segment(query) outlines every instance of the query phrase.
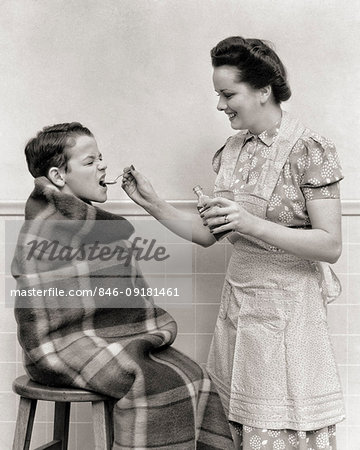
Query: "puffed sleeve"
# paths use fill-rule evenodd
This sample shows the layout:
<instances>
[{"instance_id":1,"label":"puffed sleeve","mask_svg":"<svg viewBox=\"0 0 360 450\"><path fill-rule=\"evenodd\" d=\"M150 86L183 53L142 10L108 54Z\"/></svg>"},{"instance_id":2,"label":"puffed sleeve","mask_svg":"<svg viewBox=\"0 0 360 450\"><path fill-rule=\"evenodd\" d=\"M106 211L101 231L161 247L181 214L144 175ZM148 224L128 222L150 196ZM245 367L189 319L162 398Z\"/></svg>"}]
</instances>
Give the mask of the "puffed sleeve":
<instances>
[{"instance_id":1,"label":"puffed sleeve","mask_svg":"<svg viewBox=\"0 0 360 450\"><path fill-rule=\"evenodd\" d=\"M216 153L215 153L212 159L212 166L215 173L218 173L220 169L221 163L221 158L222 152L225 146L224 144Z\"/></svg>"},{"instance_id":2,"label":"puffed sleeve","mask_svg":"<svg viewBox=\"0 0 360 450\"><path fill-rule=\"evenodd\" d=\"M338 156L334 144L330 141L313 133L311 135L303 139L304 148L302 153L299 157L297 163L301 173L300 182L300 187L307 202L308 201L317 199L332 198L339 198L340 194L339 181L343 179L342 171Z\"/></svg>"},{"instance_id":3,"label":"puffed sleeve","mask_svg":"<svg viewBox=\"0 0 360 450\"><path fill-rule=\"evenodd\" d=\"M215 173L218 173L220 169L222 153L226 145L229 141L231 139L231 135L226 141L224 145L218 150L217 150L212 159L212 166Z\"/></svg>"}]
</instances>

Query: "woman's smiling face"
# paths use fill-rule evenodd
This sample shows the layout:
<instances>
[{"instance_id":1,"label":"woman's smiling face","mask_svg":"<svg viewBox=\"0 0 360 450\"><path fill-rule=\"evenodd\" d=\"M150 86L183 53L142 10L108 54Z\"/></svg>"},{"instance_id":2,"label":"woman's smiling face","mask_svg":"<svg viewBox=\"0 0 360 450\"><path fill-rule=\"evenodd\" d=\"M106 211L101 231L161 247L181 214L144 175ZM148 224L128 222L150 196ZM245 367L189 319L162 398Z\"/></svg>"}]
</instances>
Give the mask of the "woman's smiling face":
<instances>
[{"instance_id":1,"label":"woman's smiling face","mask_svg":"<svg viewBox=\"0 0 360 450\"><path fill-rule=\"evenodd\" d=\"M237 68L233 66L224 65L214 68L213 77L213 82L215 90L220 98L217 107L218 111L223 111L228 115L232 128L237 130L246 129L252 130L256 122L261 109L260 95L260 90L252 88L248 83L239 81L239 72Z\"/></svg>"},{"instance_id":2,"label":"woman's smiling face","mask_svg":"<svg viewBox=\"0 0 360 450\"><path fill-rule=\"evenodd\" d=\"M74 142L74 145L69 145L65 150L68 156L67 167L67 171L63 173L63 178L65 182L63 193L71 193L77 197L85 201L105 202L107 198L107 188L104 183L107 166L103 161L96 142L92 136L80 135L69 139Z\"/></svg>"}]
</instances>

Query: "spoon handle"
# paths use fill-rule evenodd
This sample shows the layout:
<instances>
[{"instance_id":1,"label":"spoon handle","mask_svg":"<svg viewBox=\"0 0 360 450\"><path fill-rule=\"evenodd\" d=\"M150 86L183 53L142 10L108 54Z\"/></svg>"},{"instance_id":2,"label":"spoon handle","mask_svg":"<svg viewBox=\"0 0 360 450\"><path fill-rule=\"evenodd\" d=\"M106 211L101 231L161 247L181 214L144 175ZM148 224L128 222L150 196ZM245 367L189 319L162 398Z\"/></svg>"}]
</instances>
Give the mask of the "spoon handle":
<instances>
[{"instance_id":1,"label":"spoon handle","mask_svg":"<svg viewBox=\"0 0 360 450\"><path fill-rule=\"evenodd\" d=\"M129 169L130 170L126 170L128 171L122 173L115 178L115 179L111 181L105 182L105 184L113 184L117 183L117 180L124 175L130 172L130 171L135 169L135 168L132 164Z\"/></svg>"}]
</instances>

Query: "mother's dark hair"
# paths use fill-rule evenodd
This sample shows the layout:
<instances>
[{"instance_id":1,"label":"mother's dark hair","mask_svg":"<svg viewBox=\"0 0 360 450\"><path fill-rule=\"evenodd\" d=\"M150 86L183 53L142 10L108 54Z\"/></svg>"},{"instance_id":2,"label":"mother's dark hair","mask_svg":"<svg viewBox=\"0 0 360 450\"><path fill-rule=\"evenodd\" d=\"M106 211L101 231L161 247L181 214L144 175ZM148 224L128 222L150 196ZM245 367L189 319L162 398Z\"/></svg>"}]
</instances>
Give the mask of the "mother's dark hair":
<instances>
[{"instance_id":1,"label":"mother's dark hair","mask_svg":"<svg viewBox=\"0 0 360 450\"><path fill-rule=\"evenodd\" d=\"M234 66L238 69L240 73L239 81L245 82L255 89L260 89L266 86L271 86L275 102L279 104L280 102L288 100L292 94L287 80L287 76L285 68L277 54L266 42L259 39L246 39L239 36L227 38L219 42L211 51L212 67L217 67L225 65Z\"/></svg>"}]
</instances>

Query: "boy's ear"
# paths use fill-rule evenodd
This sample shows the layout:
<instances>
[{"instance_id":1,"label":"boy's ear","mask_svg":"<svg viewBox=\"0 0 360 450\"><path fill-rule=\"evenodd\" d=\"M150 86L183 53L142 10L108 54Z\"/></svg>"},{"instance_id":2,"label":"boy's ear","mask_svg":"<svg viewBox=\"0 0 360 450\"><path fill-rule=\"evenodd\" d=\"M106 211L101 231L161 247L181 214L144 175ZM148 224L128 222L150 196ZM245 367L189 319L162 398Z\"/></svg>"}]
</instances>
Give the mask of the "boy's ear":
<instances>
[{"instance_id":1,"label":"boy's ear","mask_svg":"<svg viewBox=\"0 0 360 450\"><path fill-rule=\"evenodd\" d=\"M64 187L65 183L65 180L63 170L57 167L51 167L48 172L48 174L47 178L56 186L60 188Z\"/></svg>"}]
</instances>

